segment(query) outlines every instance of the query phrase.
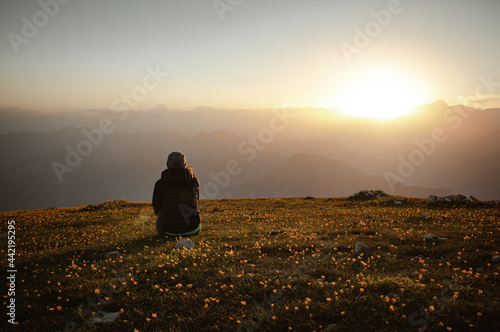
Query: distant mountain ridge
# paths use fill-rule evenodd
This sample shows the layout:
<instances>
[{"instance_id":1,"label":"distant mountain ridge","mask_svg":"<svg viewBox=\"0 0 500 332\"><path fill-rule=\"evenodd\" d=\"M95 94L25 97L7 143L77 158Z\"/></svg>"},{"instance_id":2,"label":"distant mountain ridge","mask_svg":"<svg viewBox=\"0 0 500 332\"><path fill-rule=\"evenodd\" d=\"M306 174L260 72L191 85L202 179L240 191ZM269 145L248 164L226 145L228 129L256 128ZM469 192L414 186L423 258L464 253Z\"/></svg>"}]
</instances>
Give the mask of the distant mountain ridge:
<instances>
[{"instance_id":1,"label":"distant mountain ridge","mask_svg":"<svg viewBox=\"0 0 500 332\"><path fill-rule=\"evenodd\" d=\"M228 184L218 185L216 198L230 197L335 196L348 196L362 189L382 189L388 193L409 196L447 195L451 193L472 195L480 199L500 199L500 146L500 110L474 111L461 124L444 122L442 114L449 111L443 103L427 106L422 112L429 115L423 118L414 115L399 122L379 122L367 120L340 119L324 110L290 110L294 116L279 130L272 131L270 124L276 113L263 111L244 111L240 114L203 109L191 114L165 112L173 121L177 113L181 118L177 130L168 129L146 132L135 131L132 123L128 131L115 131L105 134L102 139L72 172L63 174L60 183L52 167L53 162L65 163L69 148L73 149L86 138L82 131L96 129L70 126L49 133L33 132L22 132L0 135L0 153L3 159L0 165L0 210L27 209L81 205L119 199L147 201L151 199L153 185L164 168L167 155L177 149L185 153L188 164L193 166L199 179L204 197L208 183L215 183L214 176L226 171L229 161L237 162L242 171L230 178ZM397 175L401 158L407 160L416 153L424 155L422 162L392 191L383 175L387 170ZM416 141L429 141L435 128L441 129L446 137L444 142L435 144L434 152L428 155L418 152ZM239 119L239 125L232 130L220 128L209 130L220 117L231 116L230 120ZM183 131L181 124L196 119L196 114L203 115L198 122L191 123L190 136ZM155 113L143 112L143 118L153 118ZM168 122L165 127L175 127L176 123ZM243 125L247 121L247 130L238 130ZM134 114L133 118L141 118L141 114ZM229 122L220 126L231 126Z\"/></svg>"},{"instance_id":2,"label":"distant mountain ridge","mask_svg":"<svg viewBox=\"0 0 500 332\"><path fill-rule=\"evenodd\" d=\"M383 176L368 175L340 161L317 155L302 153L290 157L286 164L272 171L261 179L244 183L235 190L235 196L240 197L246 194L252 197L293 197L298 196L335 197L344 197L368 188L378 188L389 192L389 187ZM442 189L432 189L420 187L408 187L400 185L397 189L397 194L404 195L424 197L432 194L437 195L449 195L450 191Z\"/></svg>"}]
</instances>

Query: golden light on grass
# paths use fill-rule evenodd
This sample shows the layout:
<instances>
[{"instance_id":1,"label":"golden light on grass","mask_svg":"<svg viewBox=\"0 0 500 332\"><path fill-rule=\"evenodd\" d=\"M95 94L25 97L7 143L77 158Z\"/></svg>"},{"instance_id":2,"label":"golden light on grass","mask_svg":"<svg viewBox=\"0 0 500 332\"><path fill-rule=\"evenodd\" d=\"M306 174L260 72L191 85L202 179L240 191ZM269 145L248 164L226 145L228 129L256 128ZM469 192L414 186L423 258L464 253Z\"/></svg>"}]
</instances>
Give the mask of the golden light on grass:
<instances>
[{"instance_id":1,"label":"golden light on grass","mask_svg":"<svg viewBox=\"0 0 500 332\"><path fill-rule=\"evenodd\" d=\"M481 305L486 301L492 302L493 281L498 275L498 266L490 265L480 273L470 273L470 266L477 266L487 255L477 251L485 242L498 242L498 232L487 232L483 230L498 228L498 208L469 208L434 210L431 224L423 220L417 223L413 217L421 214L425 206L415 198L413 204L403 209L362 203L345 207L343 199L317 199L306 202L299 198L286 199L287 209L277 210L273 200L233 200L204 202L209 209L220 207L219 212L204 213L204 222L214 233L205 232L194 239L199 250L190 253L174 251L175 241L153 239L154 223L136 226L126 221L143 210L146 204L131 206L116 204L112 220L102 221L109 216L108 211L86 211L81 208L54 223L58 209L10 214L5 219L24 217L29 230L25 230L20 261L29 262L25 286L31 291L18 294L19 299L29 303L20 314L42 315L51 307L50 313L59 321L71 320L82 298L87 296L100 302L98 309L105 311L115 308L130 308L115 327L127 321L140 330L155 329L150 325L165 322L161 313L167 303L179 313L196 314L194 320L186 320L181 327L193 330L214 323L227 330L235 329L236 320L247 325L256 312L278 329L285 329L299 316L316 330L326 322L317 320L317 316L343 316L338 328L357 329L355 313L349 310L353 305L378 302L385 306L380 320L374 320L374 329L385 330L385 321L394 322L397 329L406 329L410 315L421 307L437 316L434 325L441 321L445 326L474 323L475 327L486 330L497 307L487 308ZM455 280L470 287L470 310L452 317L440 314L436 303L444 293L449 301L446 306L459 306L464 293L448 285ZM352 256L351 249L358 240L368 243L379 256L366 265ZM454 241L432 247L421 240L422 232L437 230ZM105 260L103 256L110 243L127 251L122 262ZM130 304L143 301L149 303L146 309L135 312ZM318 205L330 205L328 215L317 217ZM49 231L59 236L44 238L37 233ZM464 239L465 235L481 231L483 236ZM85 304L81 308L80 315L94 309ZM250 213L265 218L254 220L243 216ZM273 230L283 228L286 232L269 235L271 226ZM410 259L420 252L429 259ZM65 276L77 270L81 278ZM227 319L227 312L236 312L233 320ZM74 222L87 225L81 229L73 227ZM84 244L75 246L75 239ZM372 312L363 311L367 318ZM458 250L462 259L457 260ZM234 255L226 254L233 249Z\"/></svg>"}]
</instances>

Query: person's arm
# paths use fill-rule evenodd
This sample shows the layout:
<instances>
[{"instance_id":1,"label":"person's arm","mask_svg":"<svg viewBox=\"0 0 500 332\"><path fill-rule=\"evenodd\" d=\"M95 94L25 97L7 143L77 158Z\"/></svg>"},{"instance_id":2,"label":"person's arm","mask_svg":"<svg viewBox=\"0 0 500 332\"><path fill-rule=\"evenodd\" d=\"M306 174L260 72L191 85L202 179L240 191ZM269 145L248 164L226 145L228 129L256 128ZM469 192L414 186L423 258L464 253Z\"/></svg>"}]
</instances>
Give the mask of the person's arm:
<instances>
[{"instance_id":1,"label":"person's arm","mask_svg":"<svg viewBox=\"0 0 500 332\"><path fill-rule=\"evenodd\" d=\"M194 176L193 183L193 191L195 194L196 200L199 200L200 191L200 187L199 182L196 176Z\"/></svg>"},{"instance_id":2,"label":"person's arm","mask_svg":"<svg viewBox=\"0 0 500 332\"><path fill-rule=\"evenodd\" d=\"M155 184L153 193L152 204L155 215L158 215L160 208L161 210L162 204L163 187L163 182L160 178Z\"/></svg>"}]
</instances>

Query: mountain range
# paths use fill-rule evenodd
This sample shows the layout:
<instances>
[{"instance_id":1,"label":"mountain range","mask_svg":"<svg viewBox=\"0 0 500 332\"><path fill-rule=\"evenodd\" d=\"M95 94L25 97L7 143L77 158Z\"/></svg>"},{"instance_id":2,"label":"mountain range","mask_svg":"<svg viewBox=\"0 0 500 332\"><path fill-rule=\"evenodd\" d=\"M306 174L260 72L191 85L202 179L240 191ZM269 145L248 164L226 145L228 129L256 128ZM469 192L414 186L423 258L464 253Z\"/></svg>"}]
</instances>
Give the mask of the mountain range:
<instances>
[{"instance_id":1,"label":"mountain range","mask_svg":"<svg viewBox=\"0 0 500 332\"><path fill-rule=\"evenodd\" d=\"M174 150L182 151L200 180L202 198L313 196L324 197L347 196L364 189L380 189L392 194L421 197L459 193L489 200L500 199L500 147L500 110L475 110L462 107L462 113L449 113L454 108L441 102L422 106L418 112L403 119L383 122L342 117L332 111L310 108L285 110L290 115L285 118L274 110L234 110L230 112L204 108L191 111L170 111L135 112L130 118L141 119L138 126L128 121L127 126L110 116L110 111L102 111L101 118L106 117L116 122L114 130L99 136L97 116L95 110L89 113L85 128L73 123L64 123L57 130L19 131L0 134L0 152L3 158L0 168L0 211L83 205L118 199L149 202L155 182L164 168L167 155ZM12 122L15 115L11 110L0 110L0 118L7 117ZM399 180L391 184L386 175L393 174ZM438 129L441 133L440 140L435 140L433 134ZM455 118L467 110L467 118ZM54 165L64 166L58 175ZM414 170L403 172L405 164ZM88 136L89 131L94 134L94 143ZM152 126L146 131L146 118ZM43 115L37 113L37 117L46 120ZM26 115L20 110L20 119ZM47 114L48 119L57 115Z\"/></svg>"}]
</instances>

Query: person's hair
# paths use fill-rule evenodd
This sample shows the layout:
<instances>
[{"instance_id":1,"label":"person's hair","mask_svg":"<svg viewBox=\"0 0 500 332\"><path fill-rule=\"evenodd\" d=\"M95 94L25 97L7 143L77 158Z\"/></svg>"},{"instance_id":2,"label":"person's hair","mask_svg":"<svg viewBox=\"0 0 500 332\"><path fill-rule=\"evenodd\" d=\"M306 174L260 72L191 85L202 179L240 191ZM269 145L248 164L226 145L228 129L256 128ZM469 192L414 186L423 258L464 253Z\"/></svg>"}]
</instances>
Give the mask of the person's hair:
<instances>
[{"instance_id":1,"label":"person's hair","mask_svg":"<svg viewBox=\"0 0 500 332\"><path fill-rule=\"evenodd\" d=\"M186 162L185 155L180 152L176 151L171 153L170 153L168 157L166 162L167 168L186 168Z\"/></svg>"}]
</instances>

